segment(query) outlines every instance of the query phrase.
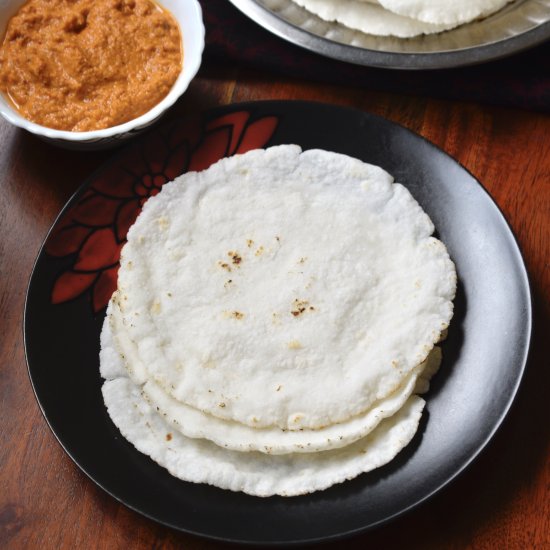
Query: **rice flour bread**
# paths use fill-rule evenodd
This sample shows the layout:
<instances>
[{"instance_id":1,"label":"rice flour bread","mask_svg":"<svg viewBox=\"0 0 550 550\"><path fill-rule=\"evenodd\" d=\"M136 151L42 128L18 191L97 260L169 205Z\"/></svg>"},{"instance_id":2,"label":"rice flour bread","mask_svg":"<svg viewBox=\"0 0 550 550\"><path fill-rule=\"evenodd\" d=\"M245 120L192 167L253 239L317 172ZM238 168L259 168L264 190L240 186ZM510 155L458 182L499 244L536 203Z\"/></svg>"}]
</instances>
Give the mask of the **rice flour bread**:
<instances>
[{"instance_id":1,"label":"rice flour bread","mask_svg":"<svg viewBox=\"0 0 550 550\"><path fill-rule=\"evenodd\" d=\"M349 28L373 35L406 38L442 32L488 16L500 10L512 0L463 0L459 2L452 0L292 0L297 4L313 14L328 22L337 22Z\"/></svg>"},{"instance_id":2,"label":"rice flour bread","mask_svg":"<svg viewBox=\"0 0 550 550\"><path fill-rule=\"evenodd\" d=\"M331 486L389 462L414 437L425 401L416 395L426 390L441 361L441 349L436 346L452 317L456 280L455 268L443 244L432 236L433 224L407 190L382 169L344 155L318 150L303 151L296 145L284 145L223 159L203 172L188 173L165 185L158 195L147 202L131 230L122 253L117 290L111 299L101 337L101 370L105 404L115 424L129 441L179 478L262 496L303 494Z\"/></svg>"}]
</instances>

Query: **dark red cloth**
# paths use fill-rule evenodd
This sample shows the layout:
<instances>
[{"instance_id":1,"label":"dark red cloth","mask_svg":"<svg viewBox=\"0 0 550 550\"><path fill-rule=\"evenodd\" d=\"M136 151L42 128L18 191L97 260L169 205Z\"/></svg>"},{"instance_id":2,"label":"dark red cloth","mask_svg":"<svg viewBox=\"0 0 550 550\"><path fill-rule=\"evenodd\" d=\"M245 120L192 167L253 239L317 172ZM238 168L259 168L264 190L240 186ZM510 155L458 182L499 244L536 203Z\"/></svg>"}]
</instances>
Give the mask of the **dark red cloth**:
<instances>
[{"instance_id":1,"label":"dark red cloth","mask_svg":"<svg viewBox=\"0 0 550 550\"><path fill-rule=\"evenodd\" d=\"M409 71L380 69L360 66L334 60L312 53L276 37L252 21L235 8L228 0L200 0L203 9L206 28L206 44L205 61L214 60L258 69L288 76L361 87L372 90L411 94L457 100L468 100L541 111L550 113L550 42L538 47L505 59L471 67L441 70Z\"/></svg>"}]
</instances>

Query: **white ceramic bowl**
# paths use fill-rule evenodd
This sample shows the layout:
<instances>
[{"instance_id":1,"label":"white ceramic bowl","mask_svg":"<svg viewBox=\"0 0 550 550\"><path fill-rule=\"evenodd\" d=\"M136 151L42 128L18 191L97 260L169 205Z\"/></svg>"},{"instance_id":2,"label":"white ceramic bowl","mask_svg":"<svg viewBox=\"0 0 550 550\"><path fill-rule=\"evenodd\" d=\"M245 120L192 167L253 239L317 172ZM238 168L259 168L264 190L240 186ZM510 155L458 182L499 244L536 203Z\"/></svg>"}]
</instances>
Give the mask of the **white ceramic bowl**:
<instances>
[{"instance_id":1,"label":"white ceramic bowl","mask_svg":"<svg viewBox=\"0 0 550 550\"><path fill-rule=\"evenodd\" d=\"M202 19L202 10L197 0L156 0L159 4L168 9L178 21L182 35L184 56L182 71L168 95L152 109L139 117L123 124L100 130L81 132L62 131L45 127L27 120L11 107L8 101L0 93L0 114L11 123L32 133L49 142L69 149L90 150L112 147L142 131L155 122L186 90L199 69L204 48L205 29ZM9 20L27 0L0 0L0 37L3 37Z\"/></svg>"}]
</instances>

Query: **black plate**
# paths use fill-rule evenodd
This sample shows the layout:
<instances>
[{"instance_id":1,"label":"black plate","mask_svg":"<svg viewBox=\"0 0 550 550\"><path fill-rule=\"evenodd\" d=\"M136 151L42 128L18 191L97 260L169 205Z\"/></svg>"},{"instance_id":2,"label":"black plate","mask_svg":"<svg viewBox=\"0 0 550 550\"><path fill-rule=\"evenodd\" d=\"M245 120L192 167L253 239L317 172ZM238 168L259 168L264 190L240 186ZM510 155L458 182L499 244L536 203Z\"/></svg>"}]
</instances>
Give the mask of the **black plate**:
<instances>
[{"instance_id":1,"label":"black plate","mask_svg":"<svg viewBox=\"0 0 550 550\"><path fill-rule=\"evenodd\" d=\"M496 431L512 403L525 366L531 331L531 302L527 275L517 244L502 214L478 181L449 156L419 136L387 120L355 110L306 102L261 102L226 107L205 113L197 127L174 120L120 153L112 162L98 171L72 198L58 219L38 257L29 285L25 315L25 341L30 377L47 422L67 453L92 480L128 507L175 529L223 540L260 543L287 543L326 540L358 533L402 514L443 488L476 457ZM444 347L444 362L427 397L427 411L414 441L388 466L311 496L263 499L177 480L125 441L111 422L102 402L98 369L99 333L104 313L103 304L111 289L117 256L124 229L141 200L176 171L199 167L235 149L294 142L306 149L316 147L345 153L382 166L408 187L432 219L458 268L459 282L455 316Z\"/></svg>"}]
</instances>

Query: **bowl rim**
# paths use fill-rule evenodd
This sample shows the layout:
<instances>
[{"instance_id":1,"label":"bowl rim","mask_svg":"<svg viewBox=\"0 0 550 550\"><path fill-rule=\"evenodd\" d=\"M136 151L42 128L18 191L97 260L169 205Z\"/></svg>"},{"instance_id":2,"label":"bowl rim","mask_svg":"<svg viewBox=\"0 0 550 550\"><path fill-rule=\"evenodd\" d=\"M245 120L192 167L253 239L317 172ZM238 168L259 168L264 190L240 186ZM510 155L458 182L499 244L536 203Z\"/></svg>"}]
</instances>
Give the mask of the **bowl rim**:
<instances>
[{"instance_id":1,"label":"bowl rim","mask_svg":"<svg viewBox=\"0 0 550 550\"><path fill-rule=\"evenodd\" d=\"M158 103L148 111L136 118L118 125L96 130L77 132L66 130L59 130L41 125L31 121L21 115L7 103L0 103L0 115L13 125L28 131L36 135L52 139L78 142L95 141L108 138L113 138L142 128L152 123L174 104L187 89L190 83L197 73L200 67L205 46L205 29L201 6L198 0L185 0L189 5L193 17L185 19L185 25L196 25L197 39L188 57L184 55L184 63L176 81L167 95ZM182 19L177 17L171 10L172 15L176 18L183 38ZM158 3L163 5L162 0Z\"/></svg>"}]
</instances>

